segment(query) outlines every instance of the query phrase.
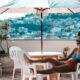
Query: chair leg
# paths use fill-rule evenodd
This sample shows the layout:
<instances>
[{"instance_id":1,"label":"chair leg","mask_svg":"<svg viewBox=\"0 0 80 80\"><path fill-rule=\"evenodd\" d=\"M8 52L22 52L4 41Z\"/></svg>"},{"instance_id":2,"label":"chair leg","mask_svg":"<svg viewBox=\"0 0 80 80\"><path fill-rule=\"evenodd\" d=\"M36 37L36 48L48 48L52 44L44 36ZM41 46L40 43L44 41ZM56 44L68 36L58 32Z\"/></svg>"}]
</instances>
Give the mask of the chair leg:
<instances>
[{"instance_id":1,"label":"chair leg","mask_svg":"<svg viewBox=\"0 0 80 80\"><path fill-rule=\"evenodd\" d=\"M72 73L71 76L72 80L74 80L74 75Z\"/></svg>"},{"instance_id":2,"label":"chair leg","mask_svg":"<svg viewBox=\"0 0 80 80\"><path fill-rule=\"evenodd\" d=\"M43 76L40 74L39 73L36 77L36 80L43 80Z\"/></svg>"},{"instance_id":3,"label":"chair leg","mask_svg":"<svg viewBox=\"0 0 80 80\"><path fill-rule=\"evenodd\" d=\"M47 75L47 80L50 80L50 75Z\"/></svg>"},{"instance_id":4,"label":"chair leg","mask_svg":"<svg viewBox=\"0 0 80 80\"><path fill-rule=\"evenodd\" d=\"M75 76L76 80L78 80L78 73L76 71Z\"/></svg>"},{"instance_id":5,"label":"chair leg","mask_svg":"<svg viewBox=\"0 0 80 80\"><path fill-rule=\"evenodd\" d=\"M14 80L15 70L16 69L13 69L12 80Z\"/></svg>"},{"instance_id":6,"label":"chair leg","mask_svg":"<svg viewBox=\"0 0 80 80\"><path fill-rule=\"evenodd\" d=\"M78 80L76 79L76 75L75 71L72 75L72 80Z\"/></svg>"},{"instance_id":7,"label":"chair leg","mask_svg":"<svg viewBox=\"0 0 80 80\"><path fill-rule=\"evenodd\" d=\"M32 77L24 77L24 79L22 80L32 80Z\"/></svg>"},{"instance_id":8,"label":"chair leg","mask_svg":"<svg viewBox=\"0 0 80 80\"><path fill-rule=\"evenodd\" d=\"M21 80L23 80L23 70L21 68Z\"/></svg>"},{"instance_id":9,"label":"chair leg","mask_svg":"<svg viewBox=\"0 0 80 80\"><path fill-rule=\"evenodd\" d=\"M29 80L32 80L32 77L29 77Z\"/></svg>"},{"instance_id":10,"label":"chair leg","mask_svg":"<svg viewBox=\"0 0 80 80\"><path fill-rule=\"evenodd\" d=\"M60 73L58 73L57 76L57 80L60 80Z\"/></svg>"}]
</instances>

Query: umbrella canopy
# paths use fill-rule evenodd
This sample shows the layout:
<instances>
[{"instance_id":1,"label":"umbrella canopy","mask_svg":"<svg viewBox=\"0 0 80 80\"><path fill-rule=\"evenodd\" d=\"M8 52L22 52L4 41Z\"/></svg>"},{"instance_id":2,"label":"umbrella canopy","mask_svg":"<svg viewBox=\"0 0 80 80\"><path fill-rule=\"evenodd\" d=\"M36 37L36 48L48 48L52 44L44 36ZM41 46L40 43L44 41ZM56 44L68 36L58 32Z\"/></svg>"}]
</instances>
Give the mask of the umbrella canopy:
<instances>
[{"instance_id":1,"label":"umbrella canopy","mask_svg":"<svg viewBox=\"0 0 80 80\"><path fill-rule=\"evenodd\" d=\"M3 8L1 7L5 8L3 7L11 8L15 8L26 7L31 8L29 7L33 7L36 8L34 7L43 8L47 8L60 7L65 7L65 8L69 7L73 7L77 8L80 7L80 0L0 0L0 7Z\"/></svg>"}]
</instances>

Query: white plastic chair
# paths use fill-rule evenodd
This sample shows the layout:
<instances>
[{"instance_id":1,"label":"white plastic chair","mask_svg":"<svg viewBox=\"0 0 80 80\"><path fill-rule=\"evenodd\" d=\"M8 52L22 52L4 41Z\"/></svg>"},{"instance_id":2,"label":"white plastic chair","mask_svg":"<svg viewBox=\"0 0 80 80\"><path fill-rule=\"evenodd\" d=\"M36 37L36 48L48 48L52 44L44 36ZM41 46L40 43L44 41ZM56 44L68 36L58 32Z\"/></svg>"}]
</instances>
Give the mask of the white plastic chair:
<instances>
[{"instance_id":1,"label":"white plastic chair","mask_svg":"<svg viewBox=\"0 0 80 80\"><path fill-rule=\"evenodd\" d=\"M40 65L44 66L45 69L45 64L43 63L39 63L33 64L29 65L31 64L26 64L24 60L23 54L27 52L24 52L21 48L14 46L10 47L9 50L10 58L14 61L14 65L13 72L12 80L14 80L14 76L16 68L17 69L21 69L21 76L22 80L25 80L25 78L29 78L29 80L32 80L33 77L35 77L39 80L39 78L38 74L39 75L38 73L37 75L36 66L36 65ZM33 68L34 72L33 70L34 74L30 73L31 68L32 70ZM42 75L40 75L40 76L41 76ZM38 76L38 77L37 77L37 76Z\"/></svg>"},{"instance_id":2,"label":"white plastic chair","mask_svg":"<svg viewBox=\"0 0 80 80\"><path fill-rule=\"evenodd\" d=\"M31 79L35 77L36 79L37 77L37 72L35 66L35 65L30 66L32 65L28 66L26 66L28 67L24 66L22 74L24 74L22 76L22 80L26 80L27 77L29 80L33 80Z\"/></svg>"},{"instance_id":3,"label":"white plastic chair","mask_svg":"<svg viewBox=\"0 0 80 80\"><path fill-rule=\"evenodd\" d=\"M28 73L29 72L29 68L33 68L34 71L34 77L36 77L36 69L34 65L25 64L24 57L23 57L24 51L21 48L14 46L9 48L9 54L10 54L10 57L14 61L13 76L12 76L12 80L14 80L14 74L15 74L15 71L16 69L21 69L21 77L22 77L22 80L25 80L24 77L29 77L30 78L31 75L30 75L30 73ZM24 74L25 72L28 74L25 76L25 74ZM25 69L27 69L26 71ZM27 76L28 75L28 76Z\"/></svg>"},{"instance_id":4,"label":"white plastic chair","mask_svg":"<svg viewBox=\"0 0 80 80\"><path fill-rule=\"evenodd\" d=\"M78 77L80 73L80 63L78 63L77 66L76 72L63 73L59 73L62 74L67 74L71 75L71 79L74 80L80 80L80 79L77 79L80 77ZM60 78L58 79L60 80ZM60 76L59 75L59 77L60 77Z\"/></svg>"},{"instance_id":5,"label":"white plastic chair","mask_svg":"<svg viewBox=\"0 0 80 80\"><path fill-rule=\"evenodd\" d=\"M44 77L47 77L47 75L37 74L37 66L43 66L44 68L42 69L46 69L45 64L43 63L37 63L33 64L31 67L31 65L27 67L25 66L23 69L23 80L26 80L24 79L29 77L30 79L31 80L33 79L30 77L35 77L36 79L37 80L43 80ZM33 72L31 75L30 73L30 69L34 69L34 75ZM26 70L28 71L25 71ZM49 79L48 78L48 80L49 80Z\"/></svg>"},{"instance_id":6,"label":"white plastic chair","mask_svg":"<svg viewBox=\"0 0 80 80\"><path fill-rule=\"evenodd\" d=\"M50 78L49 74L43 74L45 75L41 74L37 74L37 77L41 79L38 80L43 80L44 76L45 77L48 79L46 80L50 80ZM43 71L44 70L48 69L48 64L46 63L35 63L36 66L42 66L43 67Z\"/></svg>"}]
</instances>

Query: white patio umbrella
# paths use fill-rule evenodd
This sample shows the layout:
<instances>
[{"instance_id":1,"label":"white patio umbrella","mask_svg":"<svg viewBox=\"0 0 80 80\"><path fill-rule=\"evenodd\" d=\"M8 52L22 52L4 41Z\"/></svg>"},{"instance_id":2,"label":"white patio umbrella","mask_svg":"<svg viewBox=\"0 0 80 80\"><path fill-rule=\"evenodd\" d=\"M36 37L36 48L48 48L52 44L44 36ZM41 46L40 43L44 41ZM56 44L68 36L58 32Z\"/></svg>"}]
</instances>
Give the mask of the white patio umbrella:
<instances>
[{"instance_id":1,"label":"white patio umbrella","mask_svg":"<svg viewBox=\"0 0 80 80\"><path fill-rule=\"evenodd\" d=\"M11 8L18 8L22 7L33 8L37 7L38 8L50 8L59 7L57 8L63 7L68 8L69 7L74 8L72 7L76 8L80 7L80 0L0 0L0 8L6 8L4 7Z\"/></svg>"},{"instance_id":2,"label":"white patio umbrella","mask_svg":"<svg viewBox=\"0 0 80 80\"><path fill-rule=\"evenodd\" d=\"M11 9L7 8L7 9L2 8L1 10L0 8L0 13L1 13L0 17L2 17L6 14L11 13L35 13L40 14L40 19L41 27L40 25L41 29L41 52L43 52L43 19L42 21L43 17L43 14L46 13L71 13L71 11L73 15L75 12L80 12L80 8L52 8L50 9L46 8L42 9L44 8L38 8L34 9L30 8L31 9L27 8L9 8ZM12 15L10 16L9 14L10 18ZM16 17L15 15L14 17ZM8 15L7 16L8 18Z\"/></svg>"}]
</instances>

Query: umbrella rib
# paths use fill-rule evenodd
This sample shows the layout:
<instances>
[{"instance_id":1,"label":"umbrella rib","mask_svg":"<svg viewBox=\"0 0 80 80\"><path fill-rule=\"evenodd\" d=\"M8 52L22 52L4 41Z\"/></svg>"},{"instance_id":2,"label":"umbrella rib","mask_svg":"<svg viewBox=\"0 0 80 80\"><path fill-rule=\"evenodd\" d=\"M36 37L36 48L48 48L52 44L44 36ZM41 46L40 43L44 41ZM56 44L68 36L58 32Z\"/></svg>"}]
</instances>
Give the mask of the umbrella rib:
<instances>
[{"instance_id":1,"label":"umbrella rib","mask_svg":"<svg viewBox=\"0 0 80 80\"><path fill-rule=\"evenodd\" d=\"M51 3L50 3L49 7L52 8L54 7L59 3L53 2ZM49 2L48 3L49 5Z\"/></svg>"},{"instance_id":2,"label":"umbrella rib","mask_svg":"<svg viewBox=\"0 0 80 80\"><path fill-rule=\"evenodd\" d=\"M67 8L70 12L74 14L74 12L69 8Z\"/></svg>"},{"instance_id":3,"label":"umbrella rib","mask_svg":"<svg viewBox=\"0 0 80 80\"><path fill-rule=\"evenodd\" d=\"M9 10L9 8L6 9L0 13L1 14L2 14Z\"/></svg>"}]
</instances>

